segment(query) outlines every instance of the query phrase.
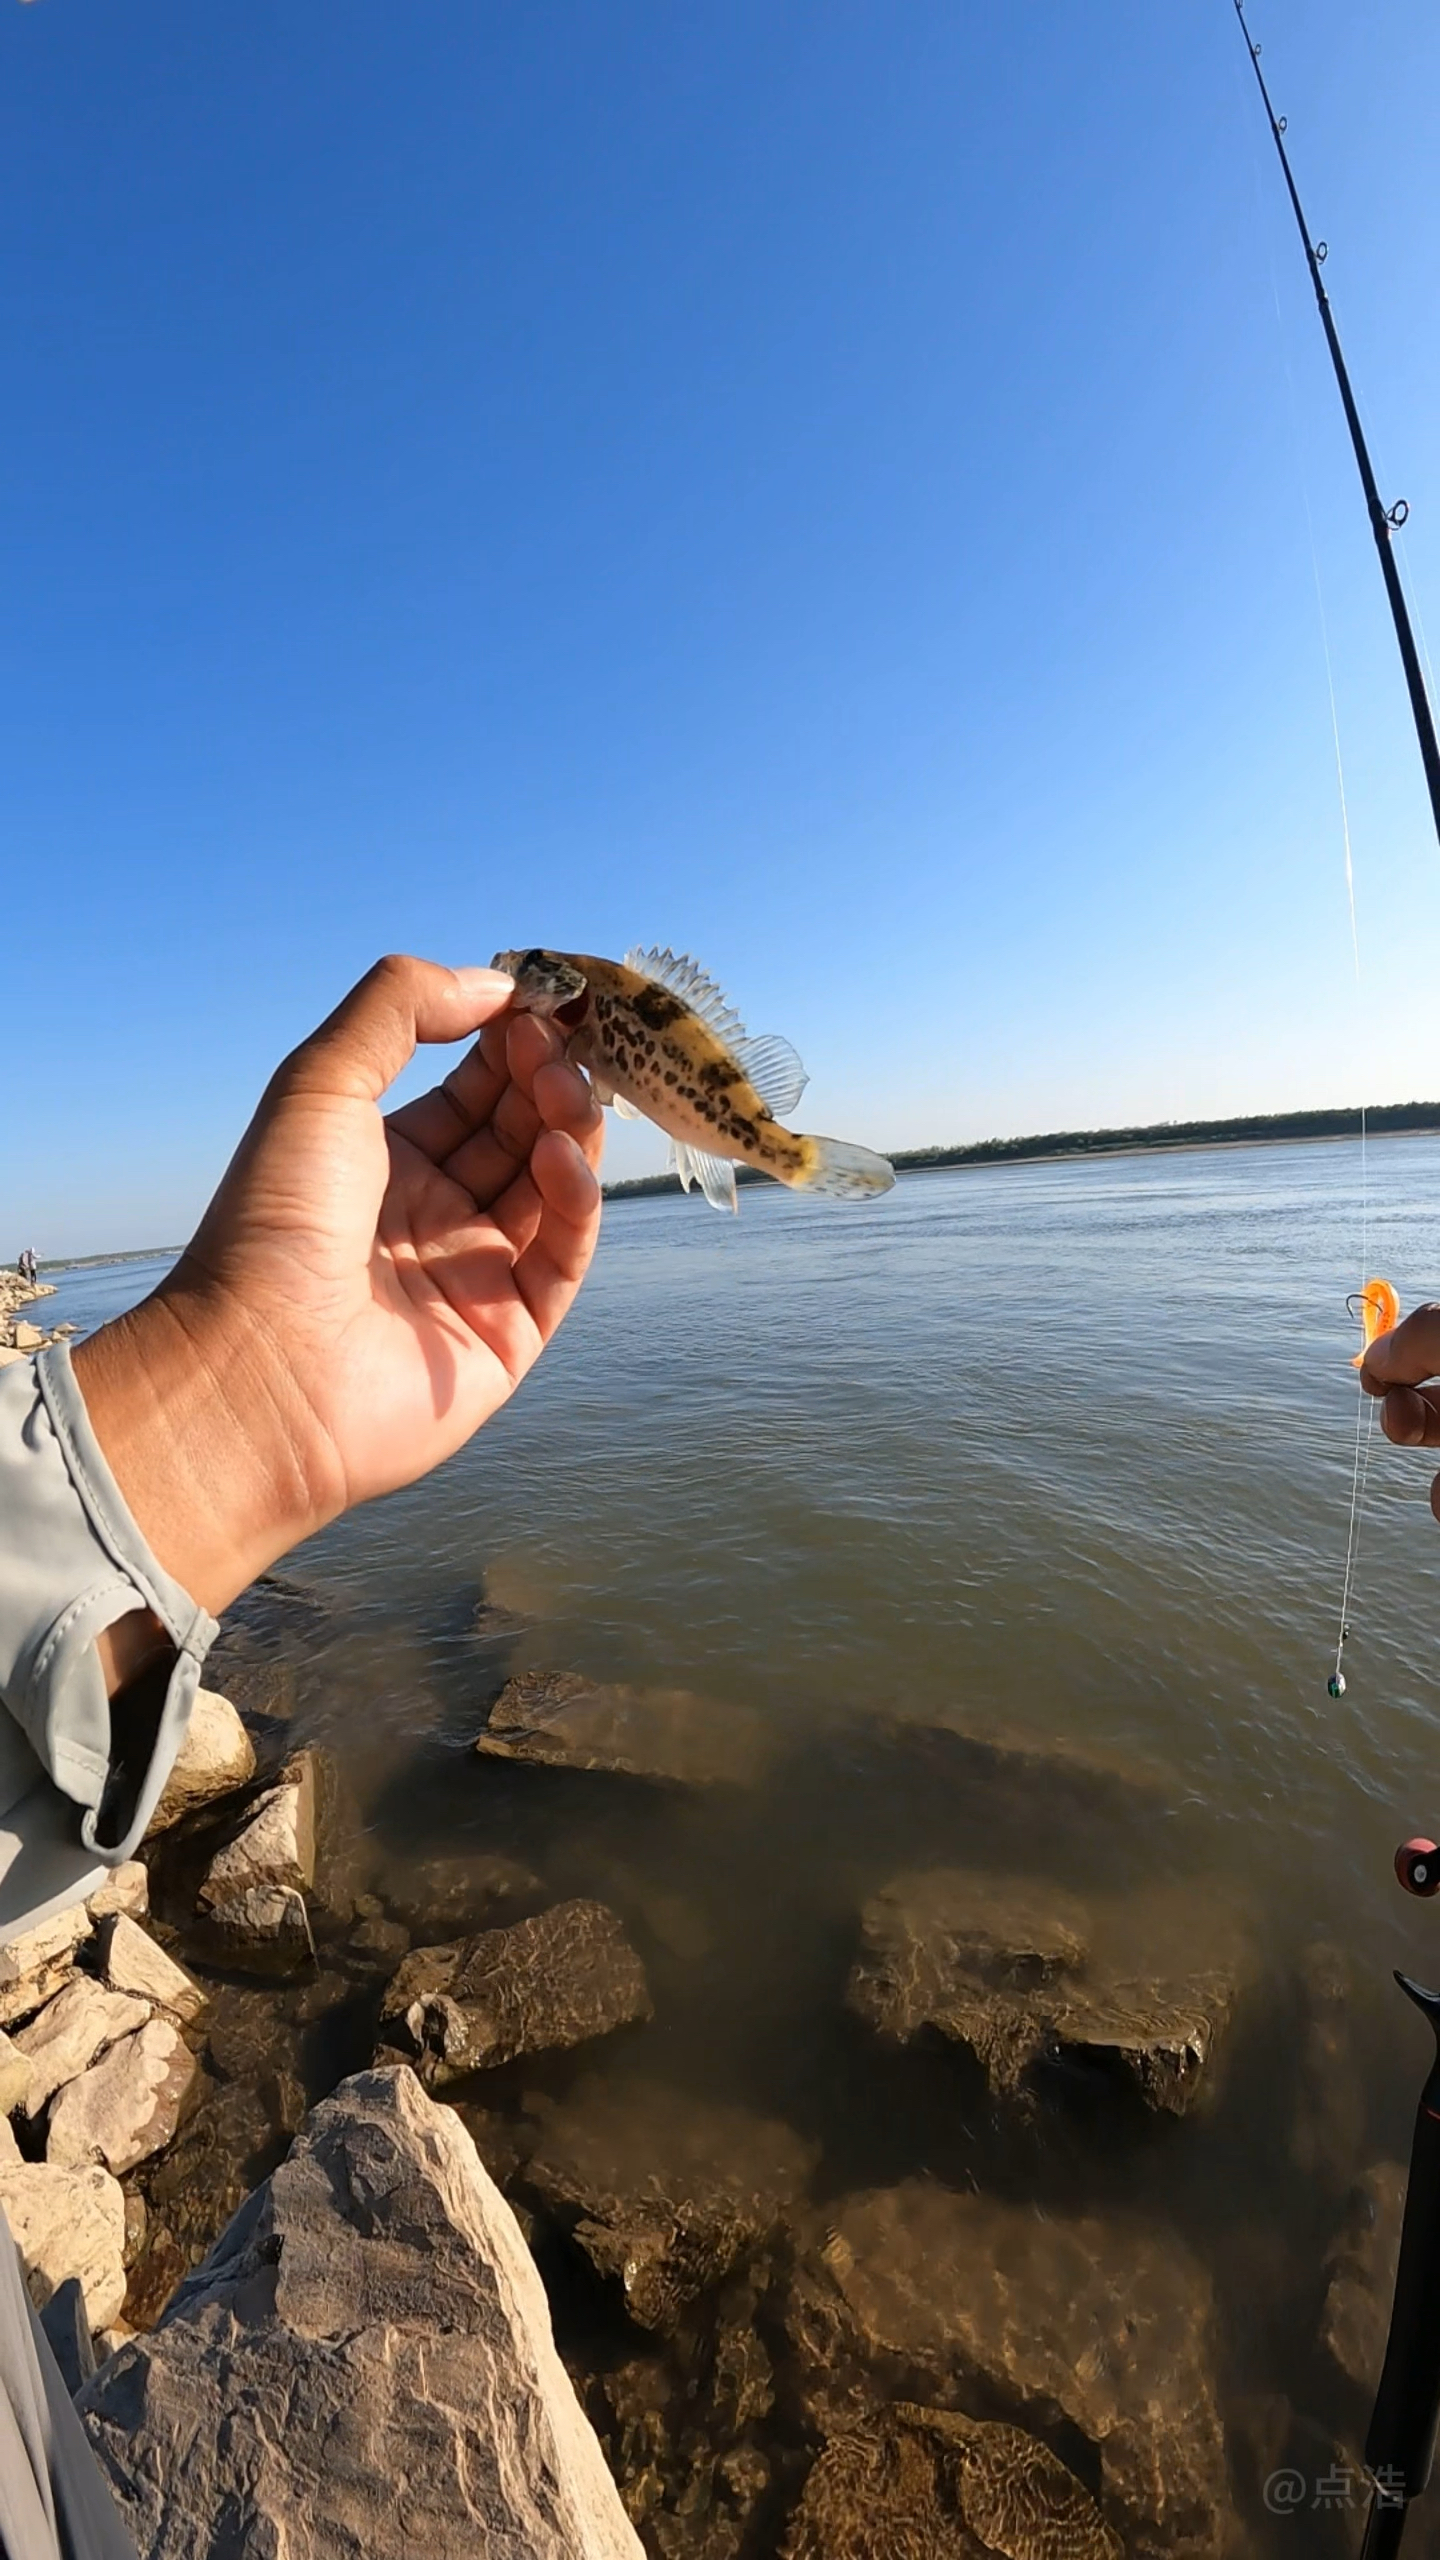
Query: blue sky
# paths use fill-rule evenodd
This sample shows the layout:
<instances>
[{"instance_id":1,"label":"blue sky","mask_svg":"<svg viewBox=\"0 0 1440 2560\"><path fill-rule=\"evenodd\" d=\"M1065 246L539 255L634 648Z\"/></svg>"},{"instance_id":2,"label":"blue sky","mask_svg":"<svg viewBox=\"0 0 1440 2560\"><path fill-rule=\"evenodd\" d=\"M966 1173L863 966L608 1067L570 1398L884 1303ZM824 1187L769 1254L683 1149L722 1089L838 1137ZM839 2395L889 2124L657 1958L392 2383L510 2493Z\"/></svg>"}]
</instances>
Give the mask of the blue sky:
<instances>
[{"instance_id":1,"label":"blue sky","mask_svg":"<svg viewBox=\"0 0 1440 2560\"><path fill-rule=\"evenodd\" d=\"M808 1125L881 1144L1305 1103L1440 1095L1440 873L1380 585L1316 321L1228 0L978 9L955 0L732 0L721 10L640 0L354 1L0 0L0 369L7 461L0 489L0 985L10 1073L0 1128L0 1249L91 1250L176 1236L198 1210L270 1065L383 948L469 961L530 940L615 953L637 938L693 949L757 1028L786 1031L811 1068ZM1440 15L1417 0L1252 0L1389 494L1411 500L1406 569L1440 650ZM1327 610L1354 839L1363 968L1355 990L1306 493ZM650 1132L611 1131L612 1172L660 1160Z\"/></svg>"}]
</instances>

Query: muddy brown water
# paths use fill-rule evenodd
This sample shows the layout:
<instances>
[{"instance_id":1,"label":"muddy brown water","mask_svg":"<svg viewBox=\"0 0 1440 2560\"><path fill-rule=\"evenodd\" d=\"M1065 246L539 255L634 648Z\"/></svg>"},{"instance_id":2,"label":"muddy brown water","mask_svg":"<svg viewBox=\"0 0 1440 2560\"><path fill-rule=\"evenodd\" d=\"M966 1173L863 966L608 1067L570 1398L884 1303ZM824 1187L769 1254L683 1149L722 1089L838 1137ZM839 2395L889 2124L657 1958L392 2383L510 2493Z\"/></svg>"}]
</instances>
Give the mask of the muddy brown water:
<instances>
[{"instance_id":1,"label":"muddy brown water","mask_svg":"<svg viewBox=\"0 0 1440 2560\"><path fill-rule=\"evenodd\" d=\"M1348 2172L1405 2152L1426 2037L1388 1981L1392 1966L1440 1976L1440 1909L1401 1897L1390 1874L1395 1843L1440 1816L1440 1548L1423 1460L1373 1444L1342 1703L1329 1700L1356 1410L1345 1299L1362 1269L1359 1149L1330 1142L911 1176L883 1203L834 1211L752 1188L733 1222L678 1199L615 1204L576 1314L515 1404L434 1478L317 1538L239 1609L225 1660L275 1717L270 1739L324 1744L340 1772L343 1848L316 1976L282 1986L217 1981L208 2092L195 2125L150 2176L150 2311L315 2096L368 2057L398 1914L416 1945L453 1934L486 1861L517 1861L551 1898L593 1894L622 1913L651 1976L656 2019L584 2052L506 2068L463 2096L492 2119L600 2073L779 2118L813 2145L817 2206L926 2172L948 2186L1050 2211L1144 2211L1180 2234L1214 2276L1221 2308L1220 2384L1253 2549L1349 2549L1353 2517L1268 2518L1255 2495L1253 2437L1307 2464L1331 2423L1313 2351L1323 2258ZM1192 1901L1197 1945L1215 1911L1243 1912L1261 1959L1215 2108L1162 2122L1085 2075L1054 2073L1030 2109L996 2107L972 2065L937 2041L888 2051L843 2006L861 1903L898 1872L938 1865L1051 1877L1083 1894L1130 1895L1165 1880ZM528 1668L687 1688L761 1716L774 1756L756 1786L686 1790L481 1761L472 1744L506 1677ZM1108 1790L1044 1768L998 1794L895 1744L892 1719L952 1711L1083 1746L1158 1783ZM1440 1285L1440 1141L1371 1143L1364 1257L1411 1302ZM1316 1943L1340 1948L1353 1977L1324 2100L1342 2158L1303 2174L1295 2153L1308 1969ZM636 2335L540 2231L561 2330L580 2369L624 2360ZM142 1295L156 1271L130 1264L73 1276L47 1313L92 1324ZM777 2551L801 2452L775 2417L776 2489L753 2512L744 2560ZM651 2540L665 2555L709 2552L700 2523Z\"/></svg>"}]
</instances>

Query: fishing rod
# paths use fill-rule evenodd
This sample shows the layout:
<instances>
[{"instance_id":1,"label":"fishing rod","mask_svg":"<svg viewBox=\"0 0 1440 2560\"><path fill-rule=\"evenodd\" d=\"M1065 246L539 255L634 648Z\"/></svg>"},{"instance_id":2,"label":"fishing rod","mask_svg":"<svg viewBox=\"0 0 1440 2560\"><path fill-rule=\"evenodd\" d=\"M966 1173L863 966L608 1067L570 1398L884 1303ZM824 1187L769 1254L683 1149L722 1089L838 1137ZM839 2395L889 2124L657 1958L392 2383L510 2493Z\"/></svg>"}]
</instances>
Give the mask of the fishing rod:
<instances>
[{"instance_id":1,"label":"fishing rod","mask_svg":"<svg viewBox=\"0 0 1440 2560\"><path fill-rule=\"evenodd\" d=\"M1363 2451L1373 2487L1361 2560L1392 2560L1399 2552L1410 2506L1429 2483L1440 2413L1440 1996L1397 1972L1394 1979L1435 2030L1436 2058L1417 2106L1398 2265L1383 2370ZM1285 145L1286 119L1276 114L1261 66L1261 45L1251 37L1244 15L1245 0L1234 0L1235 13L1251 60L1297 224L1362 483L1404 671L1436 832L1440 841L1440 745L1392 542L1409 515L1404 499L1386 508L1381 499L1323 278L1327 247L1311 235ZM1440 1892L1440 1849L1432 1841L1413 1840L1396 1852L1396 1873L1404 1889L1428 1899ZM1337 1672L1331 1693L1344 1689Z\"/></svg>"},{"instance_id":2,"label":"fishing rod","mask_svg":"<svg viewBox=\"0 0 1440 2560\"><path fill-rule=\"evenodd\" d=\"M1405 674L1436 833L1440 841L1440 744L1393 547L1393 536L1409 518L1408 502L1398 499L1388 510L1381 499L1321 270L1327 258L1327 243L1312 238L1285 145L1287 118L1276 115L1261 65L1261 45L1251 38L1244 14L1245 0L1234 0L1234 7L1261 94L1303 247L1360 475Z\"/></svg>"}]
</instances>

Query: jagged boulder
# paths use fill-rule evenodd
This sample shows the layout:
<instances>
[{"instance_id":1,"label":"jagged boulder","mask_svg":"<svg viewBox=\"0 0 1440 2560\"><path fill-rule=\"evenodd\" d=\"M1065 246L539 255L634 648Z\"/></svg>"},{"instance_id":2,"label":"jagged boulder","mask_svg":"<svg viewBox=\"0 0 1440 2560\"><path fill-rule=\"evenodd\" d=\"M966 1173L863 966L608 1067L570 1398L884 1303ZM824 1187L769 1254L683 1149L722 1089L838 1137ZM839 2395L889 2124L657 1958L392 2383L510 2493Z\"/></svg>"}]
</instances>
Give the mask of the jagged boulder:
<instances>
[{"instance_id":1,"label":"jagged boulder","mask_svg":"<svg viewBox=\"0 0 1440 2560\"><path fill-rule=\"evenodd\" d=\"M100 2159L117 2177L163 2148L174 2134L198 2067L175 2025L158 2016L112 2046L102 2059L59 2091L51 2107L46 2140L46 2161L64 2166Z\"/></svg>"},{"instance_id":2,"label":"jagged boulder","mask_svg":"<svg viewBox=\"0 0 1440 2560\"><path fill-rule=\"evenodd\" d=\"M315 1884L317 1767L315 1753L301 1750L286 1763L275 1785L262 1792L234 1839L217 1852L207 1868L198 1896L198 1915L205 1938L222 1954L242 1962L253 1956L265 1964L302 1961L313 1949L306 1899Z\"/></svg>"},{"instance_id":3,"label":"jagged boulder","mask_svg":"<svg viewBox=\"0 0 1440 2560\"><path fill-rule=\"evenodd\" d=\"M27 2116L37 2116L56 2091L83 2074L104 2050L146 2023L151 2012L145 2000L126 1995L78 1973L34 2019L16 2033L15 2044L31 2063L29 2081L23 2103Z\"/></svg>"},{"instance_id":4,"label":"jagged boulder","mask_svg":"<svg viewBox=\"0 0 1440 2560\"><path fill-rule=\"evenodd\" d=\"M178 2294L159 2330L122 2348L91 2382L79 2403L136 2545L151 2560L251 2560L251 2555L303 2550L308 2559L477 2560L642 2560L641 2549L555 2351L543 2289L514 2220L453 2113L434 2105L406 2069L358 2075L314 2112L284 2165L252 2198Z\"/></svg>"}]
</instances>

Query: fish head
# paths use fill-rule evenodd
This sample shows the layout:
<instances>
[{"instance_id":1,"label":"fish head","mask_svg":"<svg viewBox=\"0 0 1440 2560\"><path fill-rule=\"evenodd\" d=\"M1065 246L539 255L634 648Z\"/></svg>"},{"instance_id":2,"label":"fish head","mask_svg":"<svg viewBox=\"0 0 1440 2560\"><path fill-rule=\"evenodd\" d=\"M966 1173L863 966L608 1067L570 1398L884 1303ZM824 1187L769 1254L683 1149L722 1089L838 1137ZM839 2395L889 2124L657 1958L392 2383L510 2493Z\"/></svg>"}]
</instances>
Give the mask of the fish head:
<instances>
[{"instance_id":1,"label":"fish head","mask_svg":"<svg viewBox=\"0 0 1440 2560\"><path fill-rule=\"evenodd\" d=\"M540 947L525 951L498 953L491 964L515 980L514 1009L561 1022L565 1027L576 1028L590 1004L586 975L566 956Z\"/></svg>"}]
</instances>

